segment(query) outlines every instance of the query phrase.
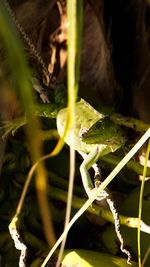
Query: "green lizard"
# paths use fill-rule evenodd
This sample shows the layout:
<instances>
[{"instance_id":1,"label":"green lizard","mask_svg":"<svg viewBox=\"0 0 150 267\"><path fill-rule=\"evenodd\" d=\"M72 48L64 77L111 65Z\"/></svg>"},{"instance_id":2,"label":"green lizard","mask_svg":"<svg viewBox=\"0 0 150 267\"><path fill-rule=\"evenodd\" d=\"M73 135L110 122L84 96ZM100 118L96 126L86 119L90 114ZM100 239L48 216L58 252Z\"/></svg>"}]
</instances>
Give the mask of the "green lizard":
<instances>
[{"instance_id":1,"label":"green lizard","mask_svg":"<svg viewBox=\"0 0 150 267\"><path fill-rule=\"evenodd\" d=\"M92 193L94 189L93 183L88 173L88 169L90 169L92 165L97 175L99 169L96 167L96 163L100 157L116 150L120 148L125 143L126 139L119 125L115 124L109 117L101 113L96 110L88 103L82 99L76 103L75 108L75 129L70 129L67 133L65 137L65 142L70 146L74 146L74 149L80 153L84 160L80 168L81 175L83 184L86 192L89 197ZM57 115L57 126L58 132L62 137L67 118L68 110L65 108L59 111Z\"/></svg>"}]
</instances>

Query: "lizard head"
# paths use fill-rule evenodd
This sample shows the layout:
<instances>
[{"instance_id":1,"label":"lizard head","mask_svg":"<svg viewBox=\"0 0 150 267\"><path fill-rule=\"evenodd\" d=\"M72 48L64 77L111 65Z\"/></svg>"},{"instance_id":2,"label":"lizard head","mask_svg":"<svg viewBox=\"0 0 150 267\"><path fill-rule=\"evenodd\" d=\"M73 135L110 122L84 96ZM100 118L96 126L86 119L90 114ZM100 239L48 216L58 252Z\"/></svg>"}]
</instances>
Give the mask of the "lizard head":
<instances>
[{"instance_id":1,"label":"lizard head","mask_svg":"<svg viewBox=\"0 0 150 267\"><path fill-rule=\"evenodd\" d=\"M81 137L83 142L85 142L89 144L103 144L112 147L112 151L113 150L113 146L118 146L118 147L122 146L125 142L126 139L120 126L115 124L110 118L111 117L107 116L99 120L90 127L87 131L83 132L82 137Z\"/></svg>"}]
</instances>

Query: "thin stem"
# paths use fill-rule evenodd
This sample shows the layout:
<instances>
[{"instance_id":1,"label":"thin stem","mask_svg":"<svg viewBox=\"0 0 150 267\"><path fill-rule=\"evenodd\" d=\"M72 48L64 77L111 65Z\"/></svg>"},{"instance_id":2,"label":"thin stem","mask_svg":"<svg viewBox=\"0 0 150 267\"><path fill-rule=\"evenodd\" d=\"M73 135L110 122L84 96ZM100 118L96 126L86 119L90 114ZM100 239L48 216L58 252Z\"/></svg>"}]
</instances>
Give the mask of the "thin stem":
<instances>
[{"instance_id":1,"label":"thin stem","mask_svg":"<svg viewBox=\"0 0 150 267\"><path fill-rule=\"evenodd\" d=\"M141 185L140 195L139 202L139 209L138 220L139 218L138 227L137 237L138 249L138 261L139 267L142 267L141 258L141 242L140 229L142 213L142 207L143 195L144 191L145 179L147 172L147 165L149 157L150 151L150 140L149 140L146 153L144 168L143 173L143 177Z\"/></svg>"}]
</instances>

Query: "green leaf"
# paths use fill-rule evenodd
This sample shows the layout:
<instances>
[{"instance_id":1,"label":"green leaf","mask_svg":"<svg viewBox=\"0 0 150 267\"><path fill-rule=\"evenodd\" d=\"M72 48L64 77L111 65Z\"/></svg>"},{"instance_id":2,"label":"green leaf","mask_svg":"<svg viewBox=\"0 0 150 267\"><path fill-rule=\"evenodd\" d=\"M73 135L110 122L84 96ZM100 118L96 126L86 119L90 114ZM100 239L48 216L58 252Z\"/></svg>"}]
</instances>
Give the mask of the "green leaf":
<instances>
[{"instance_id":1,"label":"green leaf","mask_svg":"<svg viewBox=\"0 0 150 267\"><path fill-rule=\"evenodd\" d=\"M64 254L64 258L62 263L67 267L67 266L71 267L72 266L93 267L116 267L129 267L125 259L124 259L106 254L98 252L87 250L65 250ZM134 267L138 266L137 263L133 262L132 261L132 266Z\"/></svg>"}]
</instances>

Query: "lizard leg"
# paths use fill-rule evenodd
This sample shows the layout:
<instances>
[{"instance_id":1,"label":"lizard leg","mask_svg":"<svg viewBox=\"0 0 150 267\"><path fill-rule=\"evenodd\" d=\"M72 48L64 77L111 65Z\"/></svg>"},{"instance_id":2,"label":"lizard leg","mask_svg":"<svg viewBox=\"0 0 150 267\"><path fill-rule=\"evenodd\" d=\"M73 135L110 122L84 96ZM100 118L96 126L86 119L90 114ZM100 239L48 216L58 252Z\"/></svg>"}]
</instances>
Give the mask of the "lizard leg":
<instances>
[{"instance_id":1,"label":"lizard leg","mask_svg":"<svg viewBox=\"0 0 150 267\"><path fill-rule=\"evenodd\" d=\"M101 183L100 179L101 181L102 172L101 174L101 169L97 163L94 163L92 166L93 169L95 173L94 178L94 184L97 189ZM84 160L87 156L87 154L83 152L79 152L83 158Z\"/></svg>"},{"instance_id":2,"label":"lizard leg","mask_svg":"<svg viewBox=\"0 0 150 267\"><path fill-rule=\"evenodd\" d=\"M89 174L88 170L92 167L96 173L98 171L97 167L98 168L96 163L100 156L102 151L99 148L99 146L96 146L92 151L92 152L82 158L84 158L84 160L80 167L80 171L84 188L89 198L95 191L97 189L94 186ZM107 196L101 196L101 195L96 198L99 200L101 200ZM83 157L82 153L81 154Z\"/></svg>"}]
</instances>

